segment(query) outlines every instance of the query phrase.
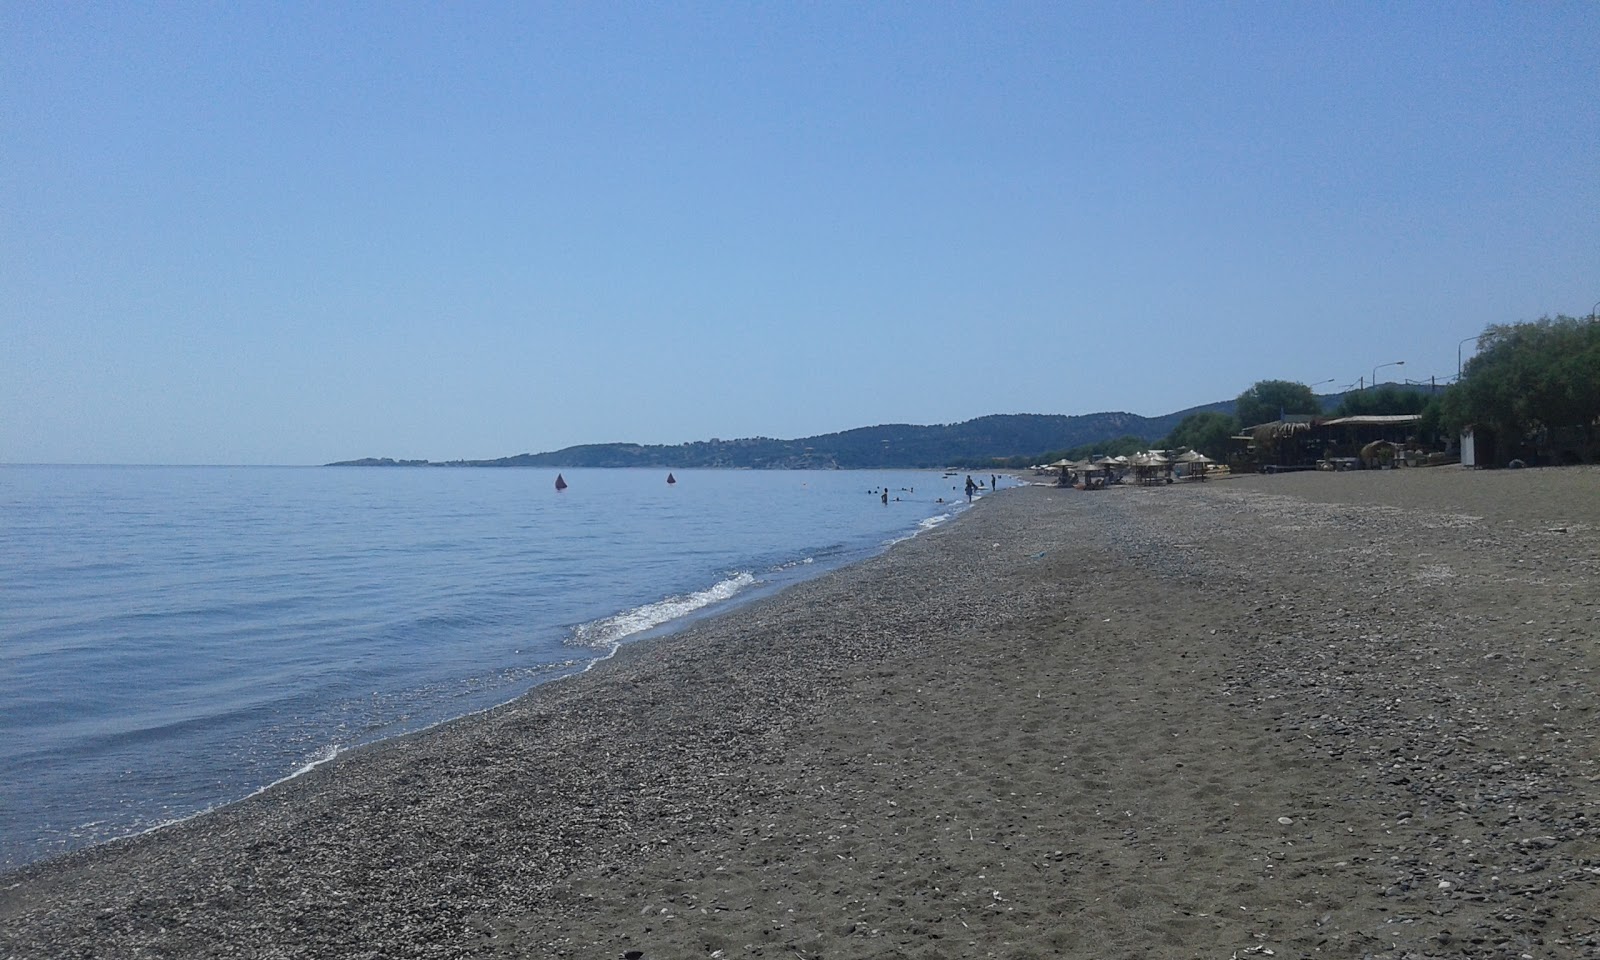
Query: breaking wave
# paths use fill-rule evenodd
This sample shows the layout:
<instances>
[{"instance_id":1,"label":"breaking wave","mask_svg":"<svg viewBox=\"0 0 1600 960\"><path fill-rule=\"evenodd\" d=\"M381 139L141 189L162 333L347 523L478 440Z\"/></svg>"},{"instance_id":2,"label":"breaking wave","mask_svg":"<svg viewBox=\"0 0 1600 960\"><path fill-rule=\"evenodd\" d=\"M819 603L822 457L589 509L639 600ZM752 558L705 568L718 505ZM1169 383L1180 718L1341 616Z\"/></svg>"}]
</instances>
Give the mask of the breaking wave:
<instances>
[{"instance_id":1,"label":"breaking wave","mask_svg":"<svg viewBox=\"0 0 1600 960\"><path fill-rule=\"evenodd\" d=\"M945 513L923 519L918 522L916 529L902 536L895 537L885 542L891 546L910 540L919 535L937 527L953 518L954 513Z\"/></svg>"},{"instance_id":2,"label":"breaking wave","mask_svg":"<svg viewBox=\"0 0 1600 960\"><path fill-rule=\"evenodd\" d=\"M689 594L670 597L625 611L615 615L581 624L573 629L570 643L577 646L596 648L614 647L624 639L696 612L711 605L728 600L758 582L752 573L739 572L707 589Z\"/></svg>"}]
</instances>

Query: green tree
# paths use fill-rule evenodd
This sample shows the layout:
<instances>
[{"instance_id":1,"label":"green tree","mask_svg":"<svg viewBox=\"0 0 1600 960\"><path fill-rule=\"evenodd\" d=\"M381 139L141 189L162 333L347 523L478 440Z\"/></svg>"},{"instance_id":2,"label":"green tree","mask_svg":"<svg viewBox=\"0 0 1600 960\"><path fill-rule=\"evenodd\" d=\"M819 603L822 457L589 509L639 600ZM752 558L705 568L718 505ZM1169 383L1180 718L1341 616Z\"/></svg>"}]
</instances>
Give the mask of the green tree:
<instances>
[{"instance_id":1,"label":"green tree","mask_svg":"<svg viewBox=\"0 0 1600 960\"><path fill-rule=\"evenodd\" d=\"M1574 435L1590 457L1594 456L1600 425L1600 321L1562 316L1527 323L1490 326L1479 340L1479 353L1466 364L1460 382L1443 397L1443 418L1454 430L1469 425L1489 428L1503 441L1502 451L1508 459L1519 445L1543 442L1554 431Z\"/></svg>"},{"instance_id":2,"label":"green tree","mask_svg":"<svg viewBox=\"0 0 1600 960\"><path fill-rule=\"evenodd\" d=\"M1346 394L1335 411L1336 416L1421 414L1428 403L1428 394L1420 391L1402 388L1392 384L1386 384L1376 389L1368 389Z\"/></svg>"},{"instance_id":3,"label":"green tree","mask_svg":"<svg viewBox=\"0 0 1600 960\"><path fill-rule=\"evenodd\" d=\"M1280 419L1283 415L1300 414L1321 414L1321 406L1310 387L1302 383L1282 380L1263 380L1256 383L1239 395L1235 402L1235 415L1243 426L1248 427Z\"/></svg>"},{"instance_id":4,"label":"green tree","mask_svg":"<svg viewBox=\"0 0 1600 960\"><path fill-rule=\"evenodd\" d=\"M1134 435L1125 435L1110 440L1081 445L1072 449L1073 459L1081 459L1097 455L1104 456L1127 456L1147 450L1151 447L1150 440Z\"/></svg>"},{"instance_id":5,"label":"green tree","mask_svg":"<svg viewBox=\"0 0 1600 960\"><path fill-rule=\"evenodd\" d=\"M1215 411L1205 411L1187 415L1160 445L1170 449L1185 447L1197 450L1215 460L1225 460L1229 444L1229 438L1238 433L1241 425L1236 417Z\"/></svg>"},{"instance_id":6,"label":"green tree","mask_svg":"<svg viewBox=\"0 0 1600 960\"><path fill-rule=\"evenodd\" d=\"M1444 395L1436 395L1429 398L1424 408L1420 411L1422 418L1419 422L1417 430L1418 436L1430 442L1438 440L1445 434L1449 432L1444 418Z\"/></svg>"}]
</instances>

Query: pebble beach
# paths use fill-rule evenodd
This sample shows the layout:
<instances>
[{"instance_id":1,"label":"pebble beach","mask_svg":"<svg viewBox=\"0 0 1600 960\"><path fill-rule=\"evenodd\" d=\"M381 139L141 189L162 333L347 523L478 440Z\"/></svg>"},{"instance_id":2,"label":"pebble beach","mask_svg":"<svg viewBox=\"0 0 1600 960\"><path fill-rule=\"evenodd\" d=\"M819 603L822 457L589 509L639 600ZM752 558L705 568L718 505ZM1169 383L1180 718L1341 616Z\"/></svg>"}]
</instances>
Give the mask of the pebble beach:
<instances>
[{"instance_id":1,"label":"pebble beach","mask_svg":"<svg viewBox=\"0 0 1600 960\"><path fill-rule=\"evenodd\" d=\"M1089 492L1032 485L985 497L960 518L862 562L652 641L498 709L345 755L251 799L189 821L0 876L0 957L483 957L710 958L1363 957L1582 958L1600 954L1600 468L1476 472L1450 468L1258 477Z\"/></svg>"}]
</instances>

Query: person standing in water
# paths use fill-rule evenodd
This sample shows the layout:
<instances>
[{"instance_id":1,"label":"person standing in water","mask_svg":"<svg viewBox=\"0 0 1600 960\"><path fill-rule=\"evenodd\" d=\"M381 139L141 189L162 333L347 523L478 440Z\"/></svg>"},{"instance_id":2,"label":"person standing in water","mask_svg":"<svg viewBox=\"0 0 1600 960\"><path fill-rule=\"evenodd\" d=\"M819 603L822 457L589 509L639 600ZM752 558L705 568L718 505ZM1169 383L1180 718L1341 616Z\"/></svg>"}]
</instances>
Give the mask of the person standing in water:
<instances>
[{"instance_id":1,"label":"person standing in water","mask_svg":"<svg viewBox=\"0 0 1600 960\"><path fill-rule=\"evenodd\" d=\"M970 503L977 488L977 484L969 474L966 479L965 488L966 495Z\"/></svg>"}]
</instances>

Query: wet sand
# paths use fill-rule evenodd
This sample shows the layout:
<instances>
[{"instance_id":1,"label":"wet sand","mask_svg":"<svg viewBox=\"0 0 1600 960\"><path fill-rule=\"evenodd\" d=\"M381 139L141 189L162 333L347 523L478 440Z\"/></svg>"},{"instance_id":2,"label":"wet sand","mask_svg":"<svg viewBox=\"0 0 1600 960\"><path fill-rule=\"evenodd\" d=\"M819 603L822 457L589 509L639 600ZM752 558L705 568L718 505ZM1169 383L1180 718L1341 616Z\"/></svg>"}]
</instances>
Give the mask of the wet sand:
<instances>
[{"instance_id":1,"label":"wet sand","mask_svg":"<svg viewBox=\"0 0 1600 960\"><path fill-rule=\"evenodd\" d=\"M625 653L497 711L341 758L267 794L190 822L0 878L0 956L503 957L1589 957L1600 955L1600 677L1600 471L1590 468L1482 473L1446 468L1265 477L1088 493L1034 486L985 498L963 518L868 561Z\"/></svg>"}]
</instances>

